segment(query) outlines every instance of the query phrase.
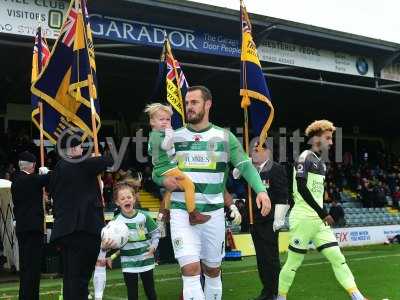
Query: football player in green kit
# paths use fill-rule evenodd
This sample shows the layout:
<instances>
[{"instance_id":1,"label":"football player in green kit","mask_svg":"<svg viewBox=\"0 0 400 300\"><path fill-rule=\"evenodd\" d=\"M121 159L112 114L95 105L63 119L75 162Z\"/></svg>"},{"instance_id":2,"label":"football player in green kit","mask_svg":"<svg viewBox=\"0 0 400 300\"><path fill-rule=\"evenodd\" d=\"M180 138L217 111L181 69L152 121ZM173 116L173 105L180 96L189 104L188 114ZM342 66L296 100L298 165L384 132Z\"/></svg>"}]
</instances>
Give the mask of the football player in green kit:
<instances>
[{"instance_id":1,"label":"football player in green kit","mask_svg":"<svg viewBox=\"0 0 400 300\"><path fill-rule=\"evenodd\" d=\"M306 136L310 138L311 145L311 149L302 152L294 166L293 195L295 204L290 214L289 220L290 228L288 257L284 266L281 271L279 279L279 295L277 300L286 300L287 294L292 284L297 270L301 265L308 248L309 242L312 241L315 246L330 262L338 282L345 288L352 300L367 300L358 289L353 276L340 249L337 241L330 227L334 222L333 218L323 210L323 205L324 185L326 170L326 166L321 157L322 153L327 153L333 142L333 135L335 128L331 121L324 120L320 120L314 122L307 127L306 132Z\"/></svg>"}]
</instances>

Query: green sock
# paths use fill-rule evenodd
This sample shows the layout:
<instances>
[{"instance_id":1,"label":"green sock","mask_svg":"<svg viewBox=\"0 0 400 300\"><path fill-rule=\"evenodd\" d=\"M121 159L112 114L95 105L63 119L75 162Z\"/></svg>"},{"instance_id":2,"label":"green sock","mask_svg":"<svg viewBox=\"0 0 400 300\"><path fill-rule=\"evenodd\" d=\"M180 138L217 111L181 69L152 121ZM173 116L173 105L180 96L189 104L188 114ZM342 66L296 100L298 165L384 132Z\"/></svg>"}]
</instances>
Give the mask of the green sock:
<instances>
[{"instance_id":1,"label":"green sock","mask_svg":"<svg viewBox=\"0 0 400 300\"><path fill-rule=\"evenodd\" d=\"M304 257L304 254L297 253L290 250L289 249L287 259L280 273L279 280L279 295L285 296L288 292L293 282L297 270L301 265L303 261Z\"/></svg>"},{"instance_id":2,"label":"green sock","mask_svg":"<svg viewBox=\"0 0 400 300\"><path fill-rule=\"evenodd\" d=\"M339 247L335 246L335 247L326 248L321 252L330 262L336 278L341 285L348 291L352 290L352 289L356 288L356 284L353 275L346 262L345 258L341 252Z\"/></svg>"}]
</instances>

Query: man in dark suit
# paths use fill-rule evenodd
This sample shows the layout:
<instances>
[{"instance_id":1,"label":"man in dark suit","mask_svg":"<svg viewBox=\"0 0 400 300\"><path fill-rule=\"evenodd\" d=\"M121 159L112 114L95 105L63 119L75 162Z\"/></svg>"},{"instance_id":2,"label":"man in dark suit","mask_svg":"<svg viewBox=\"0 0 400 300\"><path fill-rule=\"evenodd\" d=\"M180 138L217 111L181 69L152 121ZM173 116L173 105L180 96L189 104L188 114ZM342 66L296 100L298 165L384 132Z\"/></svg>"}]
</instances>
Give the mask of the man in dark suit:
<instances>
[{"instance_id":1,"label":"man in dark suit","mask_svg":"<svg viewBox=\"0 0 400 300\"><path fill-rule=\"evenodd\" d=\"M43 175L34 174L35 170L36 158L32 153L24 152L19 155L19 166L20 170L16 173L11 187L14 215L16 223L16 232L18 241L19 253L19 269L20 279L19 300L39 300L39 292L41 269L42 258L44 247L44 220L43 197L43 189L49 182L49 177L47 168L43 167L38 171Z\"/></svg>"},{"instance_id":2,"label":"man in dark suit","mask_svg":"<svg viewBox=\"0 0 400 300\"><path fill-rule=\"evenodd\" d=\"M101 191L97 176L113 165L111 157L98 157L84 158L80 139L76 135L66 134L60 139L58 148L61 153L62 158L57 164L52 174L50 185L50 192L54 205L54 225L51 236L51 240L61 245L63 258L63 300L88 300L88 284L93 272L100 248L101 230L104 225L104 217Z\"/></svg>"},{"instance_id":3,"label":"man in dark suit","mask_svg":"<svg viewBox=\"0 0 400 300\"><path fill-rule=\"evenodd\" d=\"M259 275L263 288L260 294L256 299L259 300L270 300L275 299L278 294L278 289L280 266L278 236L278 230L283 227L285 216L289 207L288 204L288 182L285 168L272 160L271 151L264 146L260 151L255 146L251 153L252 162L259 172L262 180L266 187L271 200L271 211L268 215L263 217L253 201L254 223L251 233L255 248ZM253 200L255 195L253 194Z\"/></svg>"}]
</instances>

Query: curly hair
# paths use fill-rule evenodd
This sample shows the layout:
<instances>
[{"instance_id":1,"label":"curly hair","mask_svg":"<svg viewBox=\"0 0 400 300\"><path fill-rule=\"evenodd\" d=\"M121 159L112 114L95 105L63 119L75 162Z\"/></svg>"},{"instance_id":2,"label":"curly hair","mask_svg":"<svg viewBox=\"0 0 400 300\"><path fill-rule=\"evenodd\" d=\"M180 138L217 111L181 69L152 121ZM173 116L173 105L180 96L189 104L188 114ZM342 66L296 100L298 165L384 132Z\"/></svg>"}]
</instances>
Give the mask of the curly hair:
<instances>
[{"instance_id":1,"label":"curly hair","mask_svg":"<svg viewBox=\"0 0 400 300\"><path fill-rule=\"evenodd\" d=\"M167 113L172 116L173 112L171 107L167 105L165 105L161 103L153 103L147 105L144 111L149 117L151 119L153 118L155 113L159 111L163 111Z\"/></svg>"},{"instance_id":2,"label":"curly hair","mask_svg":"<svg viewBox=\"0 0 400 300\"><path fill-rule=\"evenodd\" d=\"M333 124L333 123L327 120L317 120L312 123L306 128L305 133L307 137L320 136L323 132L328 131L334 132L336 131L336 127Z\"/></svg>"}]
</instances>

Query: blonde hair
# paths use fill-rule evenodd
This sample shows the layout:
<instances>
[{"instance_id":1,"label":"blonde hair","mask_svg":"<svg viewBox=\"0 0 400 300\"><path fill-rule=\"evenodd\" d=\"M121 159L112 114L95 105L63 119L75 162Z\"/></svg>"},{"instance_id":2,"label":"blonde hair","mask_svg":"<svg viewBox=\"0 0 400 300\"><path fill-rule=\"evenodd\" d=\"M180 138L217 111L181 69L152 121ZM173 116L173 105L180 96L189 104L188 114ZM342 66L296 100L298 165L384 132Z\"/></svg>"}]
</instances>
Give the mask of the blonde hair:
<instances>
[{"instance_id":1,"label":"blonde hair","mask_svg":"<svg viewBox=\"0 0 400 300\"><path fill-rule=\"evenodd\" d=\"M171 107L160 103L151 103L153 104L148 104L145 109L144 112L147 113L150 119L153 118L154 114L159 111L163 111L167 113L171 116L172 116L173 112Z\"/></svg>"},{"instance_id":2,"label":"blonde hair","mask_svg":"<svg viewBox=\"0 0 400 300\"><path fill-rule=\"evenodd\" d=\"M323 132L328 131L335 132L336 128L333 124L333 123L327 120L319 120L315 121L308 126L305 131L306 136L310 137L314 136L318 136L322 134Z\"/></svg>"}]
</instances>

